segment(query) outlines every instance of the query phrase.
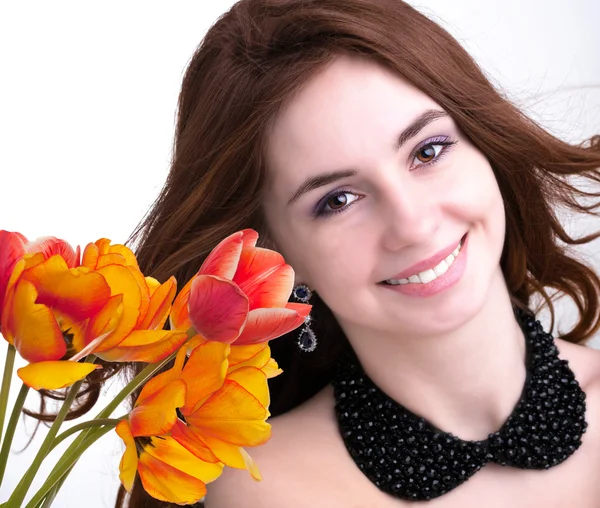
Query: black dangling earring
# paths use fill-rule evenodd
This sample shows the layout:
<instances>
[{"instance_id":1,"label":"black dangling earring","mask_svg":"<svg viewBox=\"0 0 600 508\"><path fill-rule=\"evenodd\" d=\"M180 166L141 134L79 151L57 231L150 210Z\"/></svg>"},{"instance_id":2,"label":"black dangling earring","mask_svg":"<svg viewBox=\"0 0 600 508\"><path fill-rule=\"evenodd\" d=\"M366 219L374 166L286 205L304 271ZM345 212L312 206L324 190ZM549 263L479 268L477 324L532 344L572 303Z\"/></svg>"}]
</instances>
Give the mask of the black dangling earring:
<instances>
[{"instance_id":1,"label":"black dangling earring","mask_svg":"<svg viewBox=\"0 0 600 508\"><path fill-rule=\"evenodd\" d=\"M297 342L299 349L304 352L312 352L316 349L317 343L317 337L309 325L312 320L310 313L305 319L303 328L300 331ZM303 303L308 303L312 296L312 292L306 285L300 284L295 286L292 294L295 299Z\"/></svg>"}]
</instances>

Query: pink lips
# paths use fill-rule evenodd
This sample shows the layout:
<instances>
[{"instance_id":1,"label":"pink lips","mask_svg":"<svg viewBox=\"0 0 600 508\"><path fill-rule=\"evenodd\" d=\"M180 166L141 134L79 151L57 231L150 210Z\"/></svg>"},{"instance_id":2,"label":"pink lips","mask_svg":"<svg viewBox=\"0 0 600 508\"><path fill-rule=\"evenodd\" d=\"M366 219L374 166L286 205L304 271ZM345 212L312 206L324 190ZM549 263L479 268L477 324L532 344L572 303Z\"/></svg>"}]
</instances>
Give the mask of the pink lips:
<instances>
[{"instance_id":1,"label":"pink lips","mask_svg":"<svg viewBox=\"0 0 600 508\"><path fill-rule=\"evenodd\" d=\"M411 275L415 275L426 270L431 269L445 259L459 246L459 242L455 242L432 256L424 260L419 262L396 275L388 278L391 279L401 279L410 277ZM466 233L462 238L463 242L467 235Z\"/></svg>"},{"instance_id":2,"label":"pink lips","mask_svg":"<svg viewBox=\"0 0 600 508\"><path fill-rule=\"evenodd\" d=\"M423 297L429 297L442 292L456 284L461 279L466 267L469 238L467 234L463 238L462 246L458 256L447 272L427 284L417 283L402 284L396 285L380 284L384 288L410 296ZM415 266L422 271L436 265L434 264L428 264L422 269L423 263L420 263L409 269L415 271ZM411 274L419 273L414 271L408 272L408 270L393 278L405 278ZM434 263L440 254L428 259L426 263ZM455 249L458 244L455 244L450 251L445 250L440 252L446 252L450 253ZM445 258L441 256L440 261Z\"/></svg>"}]
</instances>

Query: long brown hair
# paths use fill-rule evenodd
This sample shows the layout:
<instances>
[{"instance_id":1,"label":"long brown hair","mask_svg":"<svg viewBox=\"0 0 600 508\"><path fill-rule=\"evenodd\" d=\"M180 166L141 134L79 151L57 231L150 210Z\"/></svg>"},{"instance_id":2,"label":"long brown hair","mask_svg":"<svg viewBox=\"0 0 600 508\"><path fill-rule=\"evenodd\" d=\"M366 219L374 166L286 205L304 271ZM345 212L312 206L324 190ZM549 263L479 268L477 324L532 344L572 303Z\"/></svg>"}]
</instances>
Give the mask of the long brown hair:
<instances>
[{"instance_id":1,"label":"long brown hair","mask_svg":"<svg viewBox=\"0 0 600 508\"><path fill-rule=\"evenodd\" d=\"M576 326L562 338L578 344L587 341L600 327L600 280L597 274L574 256L569 249L597 238L599 233L580 238L571 238L559 221L558 214L564 211L596 215L600 202L600 191L573 184L573 177L594 185L600 183L600 135L578 146L558 140L526 116L492 86L479 67L452 35L401 0L240 0L212 26L193 55L182 83L170 175L153 207L131 237L142 271L162 281L174 274L182 287L193 275L209 252L224 237L247 226L259 230L261 245L273 248L261 212L261 194L266 175L264 151L270 126L280 110L308 80L340 54L360 55L378 62L417 87L445 109L469 139L490 160L504 200L507 229L501 265L514 304L525 307L530 305L536 292L549 307L554 327L553 299L563 294L573 299L580 313ZM332 363L346 340L331 313L318 297L313 310L316 332L323 340L308 360L296 353L293 333L272 342L273 354L285 373L271 381L271 413L276 416L298 405L328 384ZM167 506L148 497L137 483L127 504L136 507ZM121 490L118 505L127 502Z\"/></svg>"}]
</instances>

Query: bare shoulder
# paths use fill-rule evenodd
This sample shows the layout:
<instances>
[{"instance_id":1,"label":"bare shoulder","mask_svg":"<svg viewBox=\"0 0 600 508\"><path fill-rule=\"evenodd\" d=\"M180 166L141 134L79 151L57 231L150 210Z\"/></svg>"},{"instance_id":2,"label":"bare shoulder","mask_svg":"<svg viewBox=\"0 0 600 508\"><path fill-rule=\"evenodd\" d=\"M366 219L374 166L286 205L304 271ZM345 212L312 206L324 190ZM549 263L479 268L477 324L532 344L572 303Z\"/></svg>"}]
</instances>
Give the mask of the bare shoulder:
<instances>
[{"instance_id":1,"label":"bare shoulder","mask_svg":"<svg viewBox=\"0 0 600 508\"><path fill-rule=\"evenodd\" d=\"M594 348L590 346L571 343L558 338L556 338L555 343L559 351L560 357L568 361L580 384L585 389L593 389L598 390L600 387L600 350Z\"/></svg>"},{"instance_id":2,"label":"bare shoulder","mask_svg":"<svg viewBox=\"0 0 600 508\"><path fill-rule=\"evenodd\" d=\"M257 464L263 478L262 481L254 481L246 471L226 468L221 477L209 485L205 501L205 508L259 508L304 507L308 486L314 489L319 480L320 473L326 466L327 449L330 444L331 429L334 422L331 389L328 387L300 406L281 416L269 419L272 429L271 439L265 445L246 449Z\"/></svg>"}]
</instances>

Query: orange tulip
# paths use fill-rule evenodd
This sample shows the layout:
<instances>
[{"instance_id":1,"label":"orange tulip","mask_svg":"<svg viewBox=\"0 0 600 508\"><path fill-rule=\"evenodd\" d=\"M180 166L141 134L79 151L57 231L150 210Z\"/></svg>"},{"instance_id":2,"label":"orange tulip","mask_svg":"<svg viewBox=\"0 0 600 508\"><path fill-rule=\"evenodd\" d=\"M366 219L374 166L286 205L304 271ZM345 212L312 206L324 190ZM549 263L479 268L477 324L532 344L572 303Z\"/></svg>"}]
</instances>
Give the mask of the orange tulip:
<instances>
[{"instance_id":1,"label":"orange tulip","mask_svg":"<svg viewBox=\"0 0 600 508\"><path fill-rule=\"evenodd\" d=\"M258 235L254 230L246 229L235 233L220 242L205 260L197 274L189 281L176 298L171 315L171 328L181 330L193 327L197 333L207 340L239 345L263 343L287 333L302 324L310 311L311 305L287 302L293 287L293 270L276 251L255 247Z\"/></svg>"},{"instance_id":2,"label":"orange tulip","mask_svg":"<svg viewBox=\"0 0 600 508\"><path fill-rule=\"evenodd\" d=\"M154 497L162 501L180 504L189 504L199 501L206 493L206 484L216 479L222 472L223 464L215 460L203 460L178 443L169 433L177 421L176 409L184 405L187 387L180 375L186 355L185 347L179 351L174 367L150 380L144 387L128 419L120 422L116 428L116 432L124 441L126 448L120 464L120 479L126 489L130 492L137 473L145 490Z\"/></svg>"},{"instance_id":3,"label":"orange tulip","mask_svg":"<svg viewBox=\"0 0 600 508\"><path fill-rule=\"evenodd\" d=\"M142 276L132 251L121 245L111 246L109 240L103 239L86 247L81 264L79 260L79 248L75 250L64 241L53 238L47 238L24 245L25 255L14 266L7 284L1 322L3 335L30 364L18 370L18 374L27 385L36 388L56 389L64 387L84 377L98 366L76 362L81 358L92 353L108 361L132 361L155 362L162 360L180 347L188 338L184 332L163 330L176 290L174 277L161 285L156 280Z\"/></svg>"},{"instance_id":4,"label":"orange tulip","mask_svg":"<svg viewBox=\"0 0 600 508\"><path fill-rule=\"evenodd\" d=\"M180 348L172 368L148 381L140 394L128 419L119 423L116 430L125 443L126 449L120 464L120 478L126 489L130 491L137 474L148 494L163 501L181 504L196 502L205 495L207 483L217 479L225 465L248 470L255 480L260 480L261 476L257 466L244 447L264 444L270 437L270 425L265 421L268 417L269 394L267 380L281 372L270 354L270 348L266 343L238 346L198 338L188 359L187 346Z\"/></svg>"},{"instance_id":5,"label":"orange tulip","mask_svg":"<svg viewBox=\"0 0 600 508\"><path fill-rule=\"evenodd\" d=\"M162 360L180 347L188 338L183 330L171 331L162 329L170 313L173 299L176 293L176 280L172 276L163 284L150 277L144 277L132 251L124 245L111 245L109 240L104 238L86 246L81 264L103 275L111 288L111 303L89 322L86 334L86 343L91 342L95 338L108 333L94 350L94 354L107 361L137 361L154 363Z\"/></svg>"},{"instance_id":6,"label":"orange tulip","mask_svg":"<svg viewBox=\"0 0 600 508\"><path fill-rule=\"evenodd\" d=\"M231 467L248 470L254 479L260 480L261 476L257 466L243 447L264 444L270 437L271 429L266 420L270 414L268 410L269 398L267 379L271 374L276 375L277 365L271 361L267 345L242 346L232 357L236 365L230 365L228 358L237 347L210 341L195 347L179 377L187 383L185 402L179 409L183 419L176 422L171 431L172 437L183 446L202 460L220 462Z\"/></svg>"},{"instance_id":7,"label":"orange tulip","mask_svg":"<svg viewBox=\"0 0 600 508\"><path fill-rule=\"evenodd\" d=\"M30 364L17 371L22 380L31 387L54 389L64 387L84 377L98 366L90 364L79 364L75 362L59 362L70 357L79 346L78 342L81 334L81 325L90 317L99 312L109 299L110 289L101 276L81 267L69 268L61 255L51 253L53 248L48 249L49 258L42 252L26 254L24 258L17 262L9 279L2 317L4 336ZM61 244L57 240L55 248Z\"/></svg>"}]
</instances>

